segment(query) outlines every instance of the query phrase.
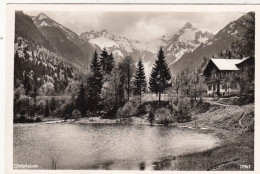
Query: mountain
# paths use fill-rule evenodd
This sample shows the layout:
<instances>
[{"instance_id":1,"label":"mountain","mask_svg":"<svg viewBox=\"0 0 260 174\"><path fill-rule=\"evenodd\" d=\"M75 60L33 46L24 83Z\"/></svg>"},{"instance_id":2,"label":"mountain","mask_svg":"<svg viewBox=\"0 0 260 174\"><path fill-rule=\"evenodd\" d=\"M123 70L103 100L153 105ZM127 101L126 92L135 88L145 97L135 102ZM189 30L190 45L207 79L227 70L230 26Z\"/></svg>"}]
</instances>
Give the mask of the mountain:
<instances>
[{"instance_id":1,"label":"mountain","mask_svg":"<svg viewBox=\"0 0 260 174\"><path fill-rule=\"evenodd\" d=\"M14 87L23 95L27 95L34 96L37 92L37 95L54 95L68 93L72 92L72 88L76 86L76 84L84 74L84 70L79 66L75 65L75 63L67 59L56 54L54 49L49 41L38 29L30 16L28 16L21 11L15 11L15 30L14 53Z\"/></svg>"},{"instance_id":2,"label":"mountain","mask_svg":"<svg viewBox=\"0 0 260 174\"><path fill-rule=\"evenodd\" d=\"M144 61L145 70L146 75L149 75L151 71L156 56L151 52L147 50L146 45L140 41L128 39L128 38L111 34L106 30L98 31L91 30L91 31L84 32L80 34L80 38L89 43L99 52L104 48L105 48L110 52L112 52L116 62L118 62L125 58L127 56L131 56L137 63L140 58Z\"/></svg>"},{"instance_id":3,"label":"mountain","mask_svg":"<svg viewBox=\"0 0 260 174\"><path fill-rule=\"evenodd\" d=\"M157 56L158 51L160 47L163 47L168 63L172 64L171 63L177 60L185 53L193 51L197 47L202 43L215 35L208 30L204 29L198 29L194 27L190 23L186 23L183 28L180 29L178 33L168 36L162 36L161 38L145 43L135 40L128 39L128 38L108 33L106 30L98 31L91 30L80 34L80 38L87 42L91 43L97 50L102 50L100 49L106 48L113 53L117 61L129 55L131 55L137 62L139 58L142 58L144 61L146 72L146 74L149 74L152 66Z\"/></svg>"},{"instance_id":4,"label":"mountain","mask_svg":"<svg viewBox=\"0 0 260 174\"><path fill-rule=\"evenodd\" d=\"M42 13L41 13L35 17L32 18L34 22L34 23L37 27L49 41L54 49L56 53L79 65L83 65L89 62L89 60L93 58L92 57L94 52L94 47L90 44L81 39L76 33L67 28L53 20L49 17L46 15Z\"/></svg>"},{"instance_id":5,"label":"mountain","mask_svg":"<svg viewBox=\"0 0 260 174\"><path fill-rule=\"evenodd\" d=\"M195 49L191 52L186 53L184 54L176 61L170 66L172 74L177 74L186 69L194 70L195 69L199 68L203 61L204 57L210 57L214 55L216 55L220 52L231 48L232 44L233 43L239 40L240 36L242 35L243 29L240 25L247 19L245 18L247 17L243 16L241 17L235 21L231 22L222 29L212 38L202 43Z\"/></svg>"},{"instance_id":6,"label":"mountain","mask_svg":"<svg viewBox=\"0 0 260 174\"><path fill-rule=\"evenodd\" d=\"M191 52L196 48L202 43L213 37L214 35L212 31L205 29L198 29L194 27L193 27L191 23L187 22L178 32L173 35L167 36L163 36L160 38L156 40L151 41L147 43L147 49L155 54L157 54L157 50L162 46L163 47L165 51L165 55L168 59L168 63L173 63L173 62L178 60L183 54Z\"/></svg>"},{"instance_id":7,"label":"mountain","mask_svg":"<svg viewBox=\"0 0 260 174\"><path fill-rule=\"evenodd\" d=\"M100 49L106 48L111 52L113 52L113 54L117 59L121 59L125 57L131 55L134 59L135 57L138 59L145 56L146 50L146 45L143 43L139 41L135 40L131 40L125 37L119 36L112 34L108 33L107 30L97 31L91 30L91 31L80 34L80 37L85 41L90 43L96 48L102 50Z\"/></svg>"},{"instance_id":8,"label":"mountain","mask_svg":"<svg viewBox=\"0 0 260 174\"><path fill-rule=\"evenodd\" d=\"M16 11L15 14L15 42L17 42L17 39L18 37L27 38L27 39L32 47L37 47L35 46L40 45L48 49L53 51L54 50L50 43L43 34L39 31L30 17L26 15L21 11Z\"/></svg>"}]
</instances>

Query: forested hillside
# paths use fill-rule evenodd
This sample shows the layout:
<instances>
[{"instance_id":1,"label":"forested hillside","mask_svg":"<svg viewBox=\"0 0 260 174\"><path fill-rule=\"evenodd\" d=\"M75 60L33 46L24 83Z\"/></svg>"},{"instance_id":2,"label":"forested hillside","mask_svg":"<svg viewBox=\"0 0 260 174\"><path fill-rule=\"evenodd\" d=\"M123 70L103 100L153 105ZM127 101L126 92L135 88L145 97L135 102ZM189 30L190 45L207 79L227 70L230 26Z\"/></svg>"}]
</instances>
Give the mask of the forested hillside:
<instances>
[{"instance_id":1,"label":"forested hillside","mask_svg":"<svg viewBox=\"0 0 260 174\"><path fill-rule=\"evenodd\" d=\"M70 65L65 63L55 53L51 52L45 48L38 45L35 50L30 46L29 41L23 39L20 37L16 40L18 41L15 45L15 49L14 62L15 60L14 69L14 88L23 88L25 95L61 95L65 92L69 92L67 88L69 84L76 80L78 80L80 77Z\"/></svg>"},{"instance_id":2,"label":"forested hillside","mask_svg":"<svg viewBox=\"0 0 260 174\"><path fill-rule=\"evenodd\" d=\"M17 42L17 39L19 36L23 38L28 38L26 39L30 42L30 46L34 48L34 49L38 46L36 45L40 45L46 48L46 49L53 50L53 48L50 44L50 43L43 34L39 31L30 17L26 15L21 11L16 11L15 16L15 42Z\"/></svg>"}]
</instances>

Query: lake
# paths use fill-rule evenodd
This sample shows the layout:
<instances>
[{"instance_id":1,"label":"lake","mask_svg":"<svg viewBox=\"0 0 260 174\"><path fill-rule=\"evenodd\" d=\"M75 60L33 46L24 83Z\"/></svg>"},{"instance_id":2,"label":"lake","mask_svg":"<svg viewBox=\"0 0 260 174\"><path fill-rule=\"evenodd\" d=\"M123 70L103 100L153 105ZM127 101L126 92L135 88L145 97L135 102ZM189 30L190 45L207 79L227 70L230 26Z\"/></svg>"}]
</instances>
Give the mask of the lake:
<instances>
[{"instance_id":1,"label":"lake","mask_svg":"<svg viewBox=\"0 0 260 174\"><path fill-rule=\"evenodd\" d=\"M106 124L64 124L60 123L56 124L34 123L36 124L14 124L14 150L14 164L25 164L38 165L38 169L52 169L53 167L51 160L59 157L57 164L57 169L90 169L137 170L141 169L150 170L158 169L157 162L166 159L171 159L175 156L204 151L216 147L220 142L214 135L199 133L195 130L174 127L170 126L166 127L162 126L134 125ZM172 162L171 163L171 170L177 170Z\"/></svg>"}]
</instances>

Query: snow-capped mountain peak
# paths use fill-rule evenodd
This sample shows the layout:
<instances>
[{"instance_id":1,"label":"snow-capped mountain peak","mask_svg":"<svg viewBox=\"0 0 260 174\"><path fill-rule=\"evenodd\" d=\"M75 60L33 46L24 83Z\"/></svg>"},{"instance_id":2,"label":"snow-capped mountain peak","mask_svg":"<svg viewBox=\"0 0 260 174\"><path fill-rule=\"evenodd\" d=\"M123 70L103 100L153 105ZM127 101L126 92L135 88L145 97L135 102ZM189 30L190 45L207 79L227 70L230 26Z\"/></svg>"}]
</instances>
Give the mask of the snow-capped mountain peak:
<instances>
[{"instance_id":1,"label":"snow-capped mountain peak","mask_svg":"<svg viewBox=\"0 0 260 174\"><path fill-rule=\"evenodd\" d=\"M193 26L190 22L187 22L177 33L171 36L166 36L164 35L160 38L156 40L151 41L147 43L147 49L155 54L158 50L160 46L164 47L166 57L168 57L168 62L171 63L178 60L184 53L190 52L197 48L200 44L213 37L214 35L210 30L204 29L198 29Z\"/></svg>"},{"instance_id":2,"label":"snow-capped mountain peak","mask_svg":"<svg viewBox=\"0 0 260 174\"><path fill-rule=\"evenodd\" d=\"M193 29L194 28L192 24L190 22L186 22L182 29L184 29L188 28Z\"/></svg>"},{"instance_id":3,"label":"snow-capped mountain peak","mask_svg":"<svg viewBox=\"0 0 260 174\"><path fill-rule=\"evenodd\" d=\"M103 29L100 33L105 34L109 33L106 31L108 30Z\"/></svg>"},{"instance_id":4,"label":"snow-capped mountain peak","mask_svg":"<svg viewBox=\"0 0 260 174\"><path fill-rule=\"evenodd\" d=\"M193 51L196 48L202 43L213 37L213 33L206 29L198 29L193 26L189 21L176 33L172 35L163 35L159 38L146 43L141 42L136 40L129 39L123 36L116 35L111 33L105 29L100 31L92 30L84 32L79 36L74 32L53 20L49 17L43 13L41 13L32 19L37 27L48 32L48 28L52 27L60 29L65 36L70 40L77 45L90 44L94 49L101 50L105 47L109 52L113 52L113 54L116 59L120 59L125 57L129 55L135 56L136 58L145 57L156 57L159 50L161 46L164 50L169 63L176 61L185 53ZM65 39L61 39L61 43L62 41Z\"/></svg>"},{"instance_id":5,"label":"snow-capped mountain peak","mask_svg":"<svg viewBox=\"0 0 260 174\"><path fill-rule=\"evenodd\" d=\"M44 27L45 26L50 26L48 27L55 25L53 24L57 22L54 21L45 14L43 13L41 13L39 14L33 18L34 23L39 27L39 24L43 23L46 24L42 26Z\"/></svg>"},{"instance_id":6,"label":"snow-capped mountain peak","mask_svg":"<svg viewBox=\"0 0 260 174\"><path fill-rule=\"evenodd\" d=\"M123 58L124 57L129 54L131 54L135 52L144 51L146 50L146 48L144 44L136 40L131 40L127 38L122 36L118 36L113 34L111 34L106 30L105 29L101 31L94 31L94 30L83 32L85 33L80 34L80 37L87 42L91 43L94 46L101 49L106 48L115 55L115 57Z\"/></svg>"},{"instance_id":7,"label":"snow-capped mountain peak","mask_svg":"<svg viewBox=\"0 0 260 174\"><path fill-rule=\"evenodd\" d=\"M48 19L50 19L48 16L43 13L41 13L37 16L39 20Z\"/></svg>"},{"instance_id":8,"label":"snow-capped mountain peak","mask_svg":"<svg viewBox=\"0 0 260 174\"><path fill-rule=\"evenodd\" d=\"M44 13L40 13L40 14L36 16L33 20L37 27L56 27L62 30L64 34L65 34L67 38L72 38L72 39L77 37L77 34L72 31L69 29L60 24L53 20L45 14Z\"/></svg>"}]
</instances>

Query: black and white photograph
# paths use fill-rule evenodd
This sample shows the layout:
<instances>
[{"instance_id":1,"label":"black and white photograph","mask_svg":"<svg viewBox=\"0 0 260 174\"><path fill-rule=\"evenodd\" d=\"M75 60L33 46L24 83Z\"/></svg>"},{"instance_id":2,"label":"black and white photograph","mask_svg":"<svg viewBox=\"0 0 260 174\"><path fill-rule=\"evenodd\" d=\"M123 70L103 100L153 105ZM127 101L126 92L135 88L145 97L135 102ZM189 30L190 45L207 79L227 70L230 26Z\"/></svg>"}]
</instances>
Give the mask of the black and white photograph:
<instances>
[{"instance_id":1,"label":"black and white photograph","mask_svg":"<svg viewBox=\"0 0 260 174\"><path fill-rule=\"evenodd\" d=\"M9 13L13 21L8 29L11 55L5 58L10 60L11 94L11 112L6 115L11 122L9 127L11 134L9 147L12 153L10 164L13 171L26 170L98 170L193 171L255 171L255 45L256 11L252 8L239 8L235 10L228 6L224 12L219 4L214 10L193 10L201 6L181 10L169 5L149 5L144 8L127 5L100 6L93 4L37 4L17 5Z\"/></svg>"}]
</instances>

